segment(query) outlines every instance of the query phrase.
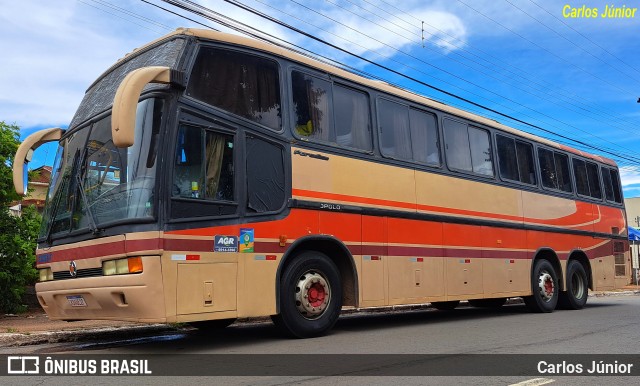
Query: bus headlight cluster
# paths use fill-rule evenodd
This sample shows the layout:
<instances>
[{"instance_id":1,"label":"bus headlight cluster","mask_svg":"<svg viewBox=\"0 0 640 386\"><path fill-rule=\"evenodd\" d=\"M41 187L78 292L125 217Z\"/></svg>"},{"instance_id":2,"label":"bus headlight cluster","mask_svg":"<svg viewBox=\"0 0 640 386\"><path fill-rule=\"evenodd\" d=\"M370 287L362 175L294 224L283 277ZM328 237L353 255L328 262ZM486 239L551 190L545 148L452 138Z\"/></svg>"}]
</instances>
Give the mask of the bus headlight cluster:
<instances>
[{"instance_id":1,"label":"bus headlight cluster","mask_svg":"<svg viewBox=\"0 0 640 386\"><path fill-rule=\"evenodd\" d=\"M112 275L116 275L134 273L139 273L143 271L142 261L141 257L130 257L121 259L104 261L102 264L103 275L107 276Z\"/></svg>"},{"instance_id":2,"label":"bus headlight cluster","mask_svg":"<svg viewBox=\"0 0 640 386\"><path fill-rule=\"evenodd\" d=\"M39 281L42 282L49 281L53 280L53 274L51 268L46 268L42 269L39 269Z\"/></svg>"}]
</instances>

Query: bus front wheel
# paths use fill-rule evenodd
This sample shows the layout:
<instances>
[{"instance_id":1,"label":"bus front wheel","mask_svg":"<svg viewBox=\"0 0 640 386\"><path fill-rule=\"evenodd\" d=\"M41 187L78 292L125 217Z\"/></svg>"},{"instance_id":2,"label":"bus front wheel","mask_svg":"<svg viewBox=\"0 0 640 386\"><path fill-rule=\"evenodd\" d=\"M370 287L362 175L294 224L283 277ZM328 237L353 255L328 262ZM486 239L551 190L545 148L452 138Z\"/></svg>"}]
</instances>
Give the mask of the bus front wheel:
<instances>
[{"instance_id":1,"label":"bus front wheel","mask_svg":"<svg viewBox=\"0 0 640 386\"><path fill-rule=\"evenodd\" d=\"M559 287L556 273L552 265L548 260L541 259L536 261L532 275L532 295L523 298L524 301L528 308L533 312L548 313L553 311L556 307L559 296Z\"/></svg>"},{"instance_id":2,"label":"bus front wheel","mask_svg":"<svg viewBox=\"0 0 640 386\"><path fill-rule=\"evenodd\" d=\"M307 251L295 257L284 269L280 284L280 314L273 316L274 323L288 335L298 338L305 338L323 335L331 329L337 320L342 306L342 291L339 271L329 257L322 253L313 251Z\"/></svg>"}]
</instances>

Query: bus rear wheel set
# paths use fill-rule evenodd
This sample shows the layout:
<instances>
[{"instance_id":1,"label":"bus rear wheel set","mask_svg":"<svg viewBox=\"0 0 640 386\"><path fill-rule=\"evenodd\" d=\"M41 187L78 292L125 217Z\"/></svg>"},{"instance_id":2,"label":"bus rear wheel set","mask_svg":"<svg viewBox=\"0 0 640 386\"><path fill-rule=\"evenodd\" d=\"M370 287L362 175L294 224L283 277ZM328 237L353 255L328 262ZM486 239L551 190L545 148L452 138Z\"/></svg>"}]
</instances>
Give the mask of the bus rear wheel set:
<instances>
[{"instance_id":1,"label":"bus rear wheel set","mask_svg":"<svg viewBox=\"0 0 640 386\"><path fill-rule=\"evenodd\" d=\"M535 262L532 274L532 295L523 298L526 305L531 311L545 313L552 312L558 306L565 309L582 309L586 303L588 294L588 278L585 269L581 263L573 259L568 263L566 273L566 291L561 293L557 274L552 264L547 259L540 259Z\"/></svg>"},{"instance_id":2,"label":"bus rear wheel set","mask_svg":"<svg viewBox=\"0 0 640 386\"><path fill-rule=\"evenodd\" d=\"M304 338L322 335L331 329L337 320L342 306L342 288L339 270L327 255L314 251L306 251L297 256L291 263L284 268L280 285L280 313L272 317L275 324L286 334L293 337ZM535 261L531 279L532 295L523 298L526 305L532 312L551 313L557 306L567 309L582 309L586 303L588 294L588 279L585 269L581 263L575 260L570 261L567 266L566 292L561 292L556 271L552 264L546 259L540 259ZM478 299L468 301L471 306L487 308L499 308L506 302L506 298ZM433 307L439 310L451 310L459 306L459 301L432 302Z\"/></svg>"}]
</instances>

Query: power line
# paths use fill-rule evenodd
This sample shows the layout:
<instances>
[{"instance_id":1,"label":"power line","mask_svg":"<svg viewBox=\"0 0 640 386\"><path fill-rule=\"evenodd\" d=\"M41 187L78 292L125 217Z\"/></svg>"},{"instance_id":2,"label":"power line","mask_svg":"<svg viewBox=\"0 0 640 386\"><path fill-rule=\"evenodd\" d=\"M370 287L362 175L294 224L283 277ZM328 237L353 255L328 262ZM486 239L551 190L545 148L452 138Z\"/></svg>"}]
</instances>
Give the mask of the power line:
<instances>
[{"instance_id":1,"label":"power line","mask_svg":"<svg viewBox=\"0 0 640 386\"><path fill-rule=\"evenodd\" d=\"M540 87L535 89L553 97L556 97L562 101L591 114L604 117L610 122L611 120L615 121L615 125L622 130L635 133L637 123L621 117L611 114L607 111L598 107L598 106L585 103L583 101L593 102L581 95L578 95L555 84L542 82L535 77L531 77L517 73L507 66L502 65L503 59L499 58L487 51L469 44L469 48L480 52L482 56L478 55L471 51L465 48L466 42L423 20L423 23L454 40L458 41L463 44L454 44L450 41L447 42L458 49L453 53L465 57L458 52L462 51L488 63L492 66L500 68L507 72L512 74L517 77L524 80L530 85L534 84ZM402 21L408 25L412 24L387 10L376 5L367 0L362 0L366 3L384 12L392 17ZM384 4L397 11L419 22L420 20L411 14L384 0L379 0ZM620 126L624 122L635 126L630 130L626 130ZM494 59L495 61L488 60L487 57ZM560 94L561 98L557 95Z\"/></svg>"},{"instance_id":2,"label":"power line","mask_svg":"<svg viewBox=\"0 0 640 386\"><path fill-rule=\"evenodd\" d=\"M133 12L121 7L115 5L103 0L90 0L94 2L128 15L139 20L146 22L167 30L172 30L172 28L154 20Z\"/></svg>"},{"instance_id":3,"label":"power line","mask_svg":"<svg viewBox=\"0 0 640 386\"><path fill-rule=\"evenodd\" d=\"M560 60L592 77L601 81L617 89L626 93L634 94L632 91L622 88L598 76L575 64L563 58L519 33L490 17L473 7L461 0L456 0L460 3L464 5L476 13L482 16L514 34L524 40L555 57Z\"/></svg>"},{"instance_id":4,"label":"power line","mask_svg":"<svg viewBox=\"0 0 640 386\"><path fill-rule=\"evenodd\" d=\"M567 126L577 131L588 135L602 141L632 152L633 150L614 143L606 139L595 135L576 126L557 119L550 115L527 106L515 100L501 95L493 91L461 77L447 70L441 68L394 47L337 20L319 11L313 9L294 0L290 0L294 3L331 21L388 47L411 58L457 78L463 81L504 99L516 105L541 115L556 122ZM386 59L400 64L408 68L428 76L431 76L444 82L452 86L456 87L513 111L516 111L502 104L465 89L432 75L428 74L423 71L394 59L387 57L372 50L376 54ZM366 49L367 48L358 43L335 34L319 27L315 26L320 29L350 43ZM283 11L273 6L264 3L260 0L255 0L290 17L298 18L294 15ZM362 17L353 12L338 5L338 7L357 16ZM518 86L518 88L534 96L539 97L529 91ZM482 73L494 79L499 80L490 74ZM337 4L327 0L330 4ZM313 24L306 21L307 25ZM524 115L530 118L532 116ZM369 19L363 18L370 22ZM546 98L541 98L548 101ZM374 22L372 23L380 25Z\"/></svg>"},{"instance_id":5,"label":"power line","mask_svg":"<svg viewBox=\"0 0 640 386\"><path fill-rule=\"evenodd\" d=\"M568 28L575 32L586 40L590 42L608 54L622 63L626 65L631 69L637 72L639 70L632 66L625 61L609 51L607 49L572 27L561 19L534 1L532 0L528 0L533 4L551 16L564 25Z\"/></svg>"},{"instance_id":6,"label":"power line","mask_svg":"<svg viewBox=\"0 0 640 386\"><path fill-rule=\"evenodd\" d=\"M327 41L293 26L272 17L251 7L233 0L223 0L228 3L279 25L304 36L351 56L389 72L402 77L448 96L462 101L472 105L494 113L500 116L520 123L529 127L537 129L564 139L610 155L636 163L639 161L622 154L609 151L600 147L583 142L549 130L539 126L501 112L450 92L422 81L416 78L402 73L387 66L378 63L357 54L351 52ZM199 7L213 11L196 3L187 0L183 3L189 3L198 5ZM170 2L170 0L162 0L166 2Z\"/></svg>"},{"instance_id":7,"label":"power line","mask_svg":"<svg viewBox=\"0 0 640 386\"><path fill-rule=\"evenodd\" d=\"M129 22L138 26L146 29L156 33L163 33L155 29L150 27L146 25L141 24L129 19L122 16L118 14L92 4L90 4L82 0L78 0L78 2L99 10L106 13L111 15Z\"/></svg>"},{"instance_id":8,"label":"power line","mask_svg":"<svg viewBox=\"0 0 640 386\"><path fill-rule=\"evenodd\" d=\"M593 54L579 45L577 45L569 39L544 23L515 4L510 0L503 0L508 3L513 7L517 9L539 24L555 34L556 35L565 40L583 52L587 54L605 65L610 67L618 72L623 75L629 76L636 81L640 81L638 79L625 74L616 67Z\"/></svg>"}]
</instances>

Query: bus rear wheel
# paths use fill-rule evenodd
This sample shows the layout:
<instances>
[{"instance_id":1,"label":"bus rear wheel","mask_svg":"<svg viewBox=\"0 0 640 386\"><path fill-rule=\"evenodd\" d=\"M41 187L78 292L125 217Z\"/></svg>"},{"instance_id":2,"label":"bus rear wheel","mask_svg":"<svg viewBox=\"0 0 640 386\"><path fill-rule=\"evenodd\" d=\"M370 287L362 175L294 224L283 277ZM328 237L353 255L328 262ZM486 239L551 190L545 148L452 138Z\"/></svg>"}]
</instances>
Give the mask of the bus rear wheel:
<instances>
[{"instance_id":1,"label":"bus rear wheel","mask_svg":"<svg viewBox=\"0 0 640 386\"><path fill-rule=\"evenodd\" d=\"M575 310L583 308L587 301L588 295L588 280L586 272L582 264L575 260L569 262L567 269L567 273L566 292L561 292L559 301L562 308Z\"/></svg>"},{"instance_id":2,"label":"bus rear wheel","mask_svg":"<svg viewBox=\"0 0 640 386\"><path fill-rule=\"evenodd\" d=\"M275 324L287 335L298 338L305 338L323 335L331 329L339 317L342 304L342 291L339 271L333 262L324 253L309 251L296 256L285 268L280 283L280 313L272 317Z\"/></svg>"},{"instance_id":3,"label":"bus rear wheel","mask_svg":"<svg viewBox=\"0 0 640 386\"><path fill-rule=\"evenodd\" d=\"M459 304L461 302L457 300L455 301L448 301L436 302L432 302L431 305L438 310L446 311L455 309Z\"/></svg>"},{"instance_id":4,"label":"bus rear wheel","mask_svg":"<svg viewBox=\"0 0 640 386\"><path fill-rule=\"evenodd\" d=\"M532 312L547 313L551 312L555 309L558 302L559 294L559 289L557 275L551 263L545 259L536 260L532 274L532 295L523 298L524 302Z\"/></svg>"}]
</instances>

